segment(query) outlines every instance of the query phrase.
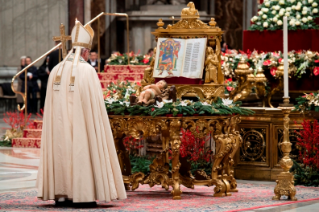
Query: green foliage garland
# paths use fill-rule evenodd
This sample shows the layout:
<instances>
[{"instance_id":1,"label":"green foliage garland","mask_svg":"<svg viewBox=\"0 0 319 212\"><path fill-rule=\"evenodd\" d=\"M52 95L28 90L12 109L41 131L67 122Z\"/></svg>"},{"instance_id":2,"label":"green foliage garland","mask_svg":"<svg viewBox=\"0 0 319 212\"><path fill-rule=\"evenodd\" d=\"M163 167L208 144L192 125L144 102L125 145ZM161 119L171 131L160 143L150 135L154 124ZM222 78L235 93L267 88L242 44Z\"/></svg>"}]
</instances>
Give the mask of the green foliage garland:
<instances>
[{"instance_id":1,"label":"green foliage garland","mask_svg":"<svg viewBox=\"0 0 319 212\"><path fill-rule=\"evenodd\" d=\"M178 101L174 103L163 103L163 106L161 107L155 105L147 106L133 105L135 106L128 106L125 102L121 102L121 100L117 101L113 101L112 103L105 101L105 105L108 112L114 113L116 115L123 115L127 114L134 115L146 115L144 116L150 115L154 117L164 115L171 114L176 117L178 114L182 114L184 116L191 116L195 114L204 115L230 115L234 114L245 115L253 115L254 113L252 110L240 107L242 102L231 103L233 104L225 106L221 98L218 98L216 102L211 104L206 104L199 102L192 103L184 106L180 103L183 101Z\"/></svg>"}]
</instances>

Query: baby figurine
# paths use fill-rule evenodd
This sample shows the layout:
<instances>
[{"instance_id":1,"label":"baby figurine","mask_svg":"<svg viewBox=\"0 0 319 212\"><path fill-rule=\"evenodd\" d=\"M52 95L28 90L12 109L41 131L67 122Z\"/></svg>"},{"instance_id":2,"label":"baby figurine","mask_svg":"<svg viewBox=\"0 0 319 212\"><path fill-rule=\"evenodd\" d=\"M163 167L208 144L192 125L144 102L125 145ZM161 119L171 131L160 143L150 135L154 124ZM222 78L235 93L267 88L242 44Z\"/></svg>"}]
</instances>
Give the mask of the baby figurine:
<instances>
[{"instance_id":1,"label":"baby figurine","mask_svg":"<svg viewBox=\"0 0 319 212\"><path fill-rule=\"evenodd\" d=\"M162 90L167 88L167 84L166 81L162 80L154 84L143 87L143 93L142 91L139 97L138 103L136 104L142 105L144 102L144 104L148 104L149 101L155 98L155 96L160 95L162 91Z\"/></svg>"}]
</instances>

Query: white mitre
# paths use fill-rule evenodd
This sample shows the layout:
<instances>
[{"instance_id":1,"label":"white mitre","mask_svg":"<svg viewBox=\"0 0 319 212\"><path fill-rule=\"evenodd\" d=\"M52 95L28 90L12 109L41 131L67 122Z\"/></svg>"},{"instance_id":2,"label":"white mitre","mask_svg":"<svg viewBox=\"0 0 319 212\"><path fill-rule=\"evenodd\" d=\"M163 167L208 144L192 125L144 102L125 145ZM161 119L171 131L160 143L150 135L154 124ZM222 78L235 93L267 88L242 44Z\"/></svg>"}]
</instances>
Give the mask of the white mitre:
<instances>
[{"instance_id":1,"label":"white mitre","mask_svg":"<svg viewBox=\"0 0 319 212\"><path fill-rule=\"evenodd\" d=\"M91 49L94 35L94 31L93 30L89 25L83 26L80 22L76 20L75 25L73 28L71 33L72 41L73 48L78 47L82 47L86 48Z\"/></svg>"},{"instance_id":2,"label":"white mitre","mask_svg":"<svg viewBox=\"0 0 319 212\"><path fill-rule=\"evenodd\" d=\"M75 49L75 53L73 57L72 76L71 74L70 85L70 91L74 91L74 85L77 68L80 59L81 49L82 48L84 48L91 49L94 35L94 31L93 30L89 25L83 26L80 22L76 20L75 25L72 30L71 34L72 42L72 49ZM54 85L53 89L55 90L59 90L64 64L72 54L73 50L68 53L68 54L61 63L57 74L54 83Z\"/></svg>"}]
</instances>

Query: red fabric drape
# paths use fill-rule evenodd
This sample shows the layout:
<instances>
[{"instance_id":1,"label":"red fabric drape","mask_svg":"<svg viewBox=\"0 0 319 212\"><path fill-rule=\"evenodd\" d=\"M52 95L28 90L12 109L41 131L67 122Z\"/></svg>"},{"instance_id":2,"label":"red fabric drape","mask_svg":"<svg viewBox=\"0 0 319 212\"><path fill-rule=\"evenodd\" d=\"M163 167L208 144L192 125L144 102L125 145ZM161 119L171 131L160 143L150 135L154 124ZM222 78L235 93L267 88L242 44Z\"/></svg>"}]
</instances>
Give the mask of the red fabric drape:
<instances>
[{"instance_id":1,"label":"red fabric drape","mask_svg":"<svg viewBox=\"0 0 319 212\"><path fill-rule=\"evenodd\" d=\"M251 50L266 51L266 52L273 51L283 51L283 30L279 30L275 31L243 31L243 51ZM288 36L288 51L297 50L306 50L319 51L319 30L297 30L295 31L289 31Z\"/></svg>"}]
</instances>

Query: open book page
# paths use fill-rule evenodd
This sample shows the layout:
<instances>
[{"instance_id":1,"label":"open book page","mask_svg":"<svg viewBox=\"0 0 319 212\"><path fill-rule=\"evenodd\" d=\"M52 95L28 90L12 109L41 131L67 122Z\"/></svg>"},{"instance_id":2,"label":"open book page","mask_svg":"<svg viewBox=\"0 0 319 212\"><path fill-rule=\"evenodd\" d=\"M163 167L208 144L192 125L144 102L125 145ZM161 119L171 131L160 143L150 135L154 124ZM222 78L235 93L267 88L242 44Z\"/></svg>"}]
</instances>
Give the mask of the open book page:
<instances>
[{"instance_id":1,"label":"open book page","mask_svg":"<svg viewBox=\"0 0 319 212\"><path fill-rule=\"evenodd\" d=\"M204 66L205 54L207 39L205 38L202 38L198 39L187 39L186 41L186 45L184 61L183 68L181 75L182 76L188 78L202 78Z\"/></svg>"},{"instance_id":2,"label":"open book page","mask_svg":"<svg viewBox=\"0 0 319 212\"><path fill-rule=\"evenodd\" d=\"M184 56L186 39L160 38L158 38L156 54L155 59L155 64L153 73L153 77L157 78L174 77L178 77L181 75L182 71L183 62Z\"/></svg>"}]
</instances>

